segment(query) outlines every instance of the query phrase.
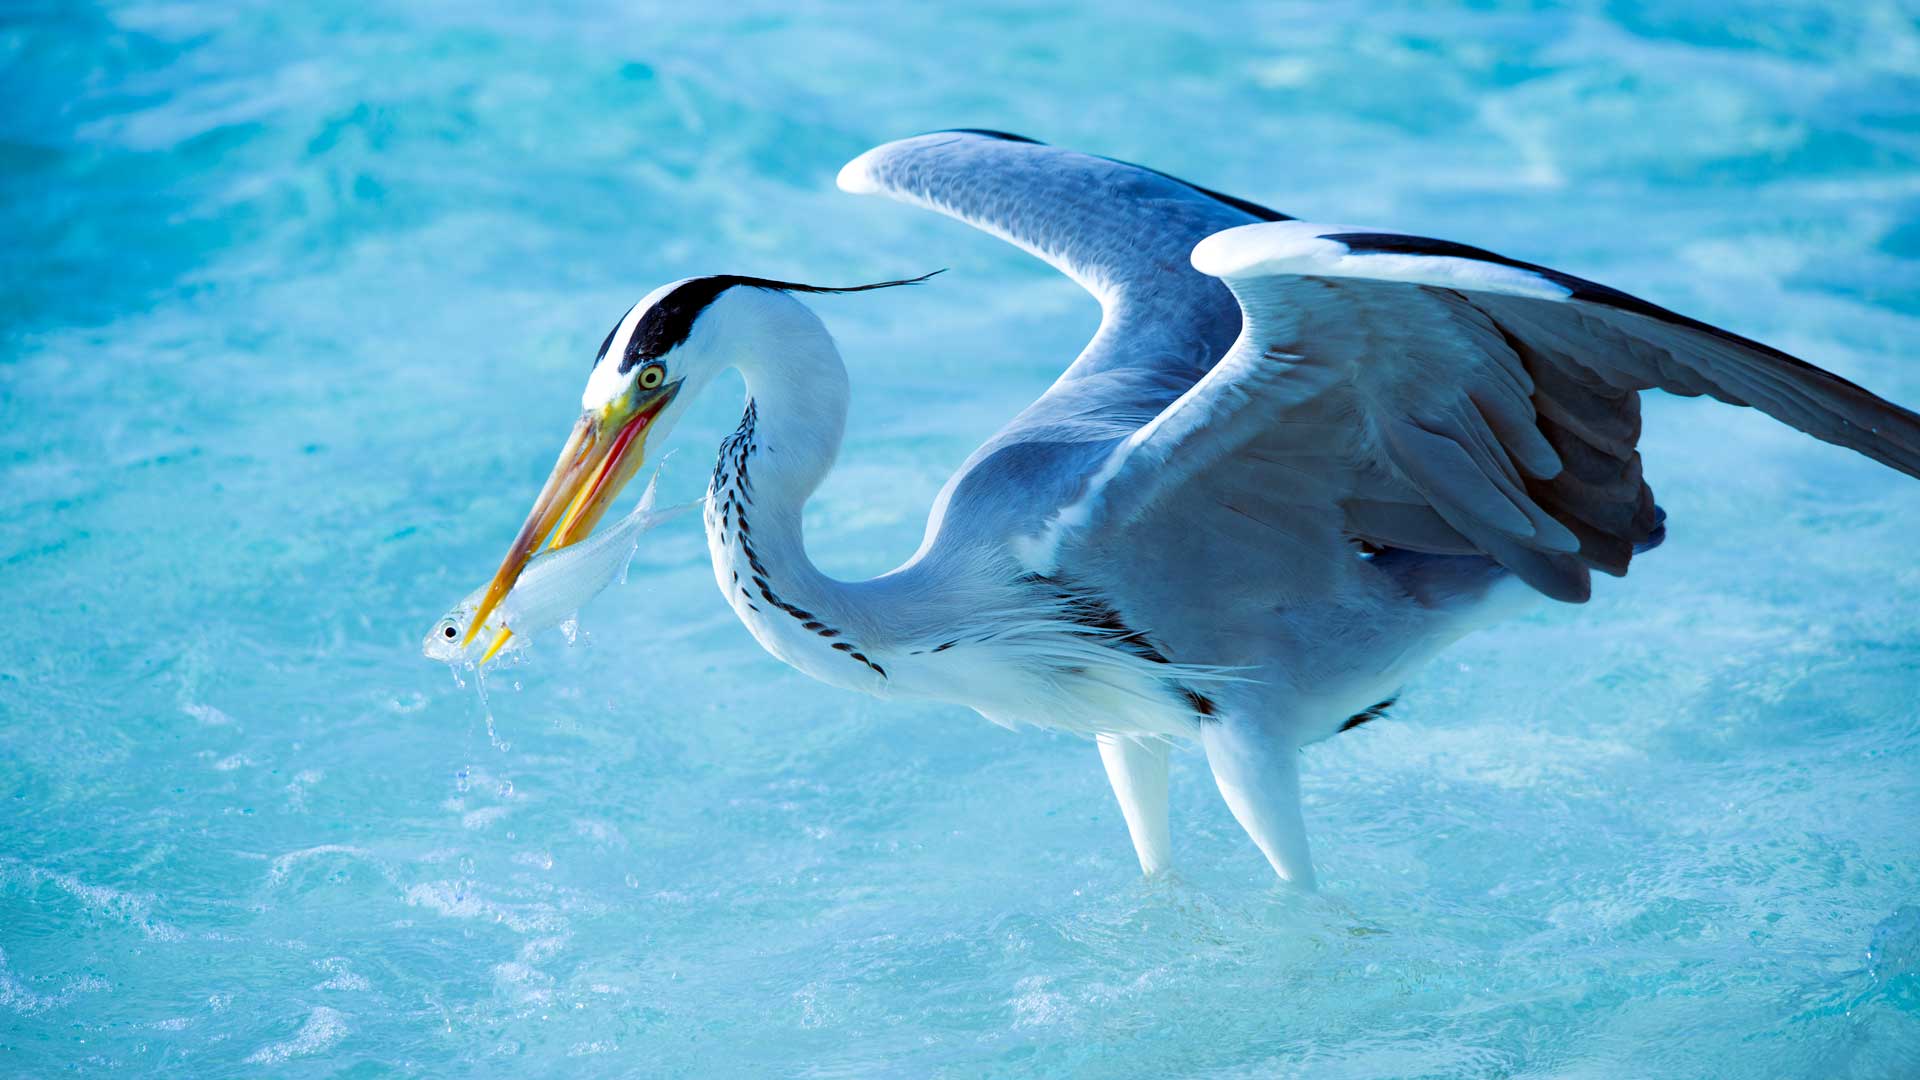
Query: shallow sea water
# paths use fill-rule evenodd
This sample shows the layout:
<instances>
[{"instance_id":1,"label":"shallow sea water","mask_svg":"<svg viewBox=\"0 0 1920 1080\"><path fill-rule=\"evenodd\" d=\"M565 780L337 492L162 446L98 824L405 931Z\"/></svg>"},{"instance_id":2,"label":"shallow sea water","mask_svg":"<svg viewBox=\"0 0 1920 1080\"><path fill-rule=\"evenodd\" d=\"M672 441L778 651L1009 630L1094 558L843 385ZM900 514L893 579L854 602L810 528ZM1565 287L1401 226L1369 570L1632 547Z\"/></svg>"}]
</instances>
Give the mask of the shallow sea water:
<instances>
[{"instance_id":1,"label":"shallow sea water","mask_svg":"<svg viewBox=\"0 0 1920 1080\"><path fill-rule=\"evenodd\" d=\"M717 599L696 526L652 533L627 583L588 607L579 646L551 634L478 693L416 654L425 627L489 571L553 459L606 326L656 283L728 271L836 283L953 269L920 289L820 300L857 387L847 449L807 523L819 562L842 576L884 571L915 548L932 494L973 445L1048 383L1094 327L1093 303L1019 252L921 211L836 192L837 166L876 141L942 126L994 126L1143 163L1304 216L1444 235L1596 278L1784 347L1911 405L1920 400L1920 31L1913 6L1864 0L1823 4L1133 5L1123 19L1084 7L537 4L13 1L0 10L0 805L0 1074L723 1076L1894 1077L1920 1075L1920 485L1748 413L1707 403L1648 399L1645 455L1671 540L1584 608L1554 608L1464 642L1416 682L1389 718L1306 751L1304 783L1323 892L1278 889L1190 752L1175 759L1176 876L1142 882L1091 745L1039 731L1005 732L960 709L892 707L816 685L763 654ZM727 382L680 429L662 498L691 497L739 406Z\"/></svg>"}]
</instances>

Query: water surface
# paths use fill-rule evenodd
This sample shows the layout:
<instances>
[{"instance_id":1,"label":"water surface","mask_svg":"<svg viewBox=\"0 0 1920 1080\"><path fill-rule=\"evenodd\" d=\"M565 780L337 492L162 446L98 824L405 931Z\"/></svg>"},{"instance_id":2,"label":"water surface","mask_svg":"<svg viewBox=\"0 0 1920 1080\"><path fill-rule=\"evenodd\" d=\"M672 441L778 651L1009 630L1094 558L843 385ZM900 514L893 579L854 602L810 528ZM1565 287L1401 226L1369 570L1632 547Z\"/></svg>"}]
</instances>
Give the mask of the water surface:
<instances>
[{"instance_id":1,"label":"water surface","mask_svg":"<svg viewBox=\"0 0 1920 1080\"><path fill-rule=\"evenodd\" d=\"M478 694L416 655L425 627L492 568L563 439L597 343L626 306L664 280L720 271L840 284L953 268L925 287L817 301L848 357L856 389L847 450L807 520L817 560L841 576L882 572L915 548L932 494L973 446L1047 384L1093 329L1098 312L1073 286L1013 250L927 213L834 191L839 164L877 141L942 126L993 126L1152 165L1305 217L1444 235L1598 279L1791 350L1906 403L1920 402L1920 29L1904 4L1132 5L1124 19L1085 6L462 4L24 2L0 16L0 1071L218 1075L1896 1076L1920 1074L1920 572L1913 557L1920 485L1736 408L1648 399L1646 470L1670 516L1670 542L1583 608L1554 608L1462 644L1412 686L1389 718L1306 752L1306 801L1324 892L1279 890L1190 753L1175 759L1176 878L1142 882L1090 745L1061 735L1004 732L957 708L888 706L816 685L764 655L717 598L696 527L652 533L628 583L588 607L579 648L550 635ZM721 383L680 431L662 499L692 496L739 408L737 381Z\"/></svg>"}]
</instances>

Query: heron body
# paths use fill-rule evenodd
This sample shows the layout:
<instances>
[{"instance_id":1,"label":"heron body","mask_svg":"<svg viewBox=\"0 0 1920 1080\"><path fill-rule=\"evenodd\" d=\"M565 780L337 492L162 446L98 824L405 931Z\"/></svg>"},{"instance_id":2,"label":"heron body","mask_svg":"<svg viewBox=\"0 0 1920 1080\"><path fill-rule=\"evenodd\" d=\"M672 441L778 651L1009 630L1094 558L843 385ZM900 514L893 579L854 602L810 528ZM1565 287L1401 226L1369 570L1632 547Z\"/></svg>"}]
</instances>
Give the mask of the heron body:
<instances>
[{"instance_id":1,"label":"heron body","mask_svg":"<svg viewBox=\"0 0 1920 1080\"><path fill-rule=\"evenodd\" d=\"M1004 724L1039 723L1082 731L1144 736L1195 735L1199 726L1194 687L1222 678L1218 673L1155 656L1147 642L1124 631L1111 612L1090 610L1095 598L1023 566L1010 544L934 546L886 576L858 583L834 581L816 569L804 551L801 508L834 463L848 408L848 384L843 364L827 331L808 308L783 291L745 288L718 298L701 325L741 339L722 343L746 381L748 398L739 429L723 441L708 493L705 522L717 583L742 621L769 652L822 682L884 696L930 698L965 704Z\"/></svg>"},{"instance_id":2,"label":"heron body","mask_svg":"<svg viewBox=\"0 0 1920 1080\"><path fill-rule=\"evenodd\" d=\"M957 702L999 723L1048 725L1094 736L1144 870L1168 866L1167 755L1170 738L1198 740L1230 809L1282 878L1310 886L1314 877L1298 797L1300 748L1375 716L1424 662L1462 635L1546 598L1584 602L1593 569L1616 575L1665 533L1637 455L1639 390L1657 388L1757 407L1802 430L1920 476L1920 418L1806 362L1591 282L1459 244L1358 227L1316 225L1146 169L990 132L951 131L885 144L847 165L839 184L940 210L1028 249L1085 286L1103 305L1101 329L1054 385L971 455L937 496L921 548L899 569L864 582L835 581L806 556L801 510L833 465L848 416L848 378L830 334L798 296L836 290L745 277L694 278L661 287L625 315L596 357L576 430L493 584L503 592L538 546L577 543L692 398L721 370L740 370L748 393L740 427L722 443L704 512L717 586L768 652L825 683L882 696Z\"/></svg>"}]
</instances>

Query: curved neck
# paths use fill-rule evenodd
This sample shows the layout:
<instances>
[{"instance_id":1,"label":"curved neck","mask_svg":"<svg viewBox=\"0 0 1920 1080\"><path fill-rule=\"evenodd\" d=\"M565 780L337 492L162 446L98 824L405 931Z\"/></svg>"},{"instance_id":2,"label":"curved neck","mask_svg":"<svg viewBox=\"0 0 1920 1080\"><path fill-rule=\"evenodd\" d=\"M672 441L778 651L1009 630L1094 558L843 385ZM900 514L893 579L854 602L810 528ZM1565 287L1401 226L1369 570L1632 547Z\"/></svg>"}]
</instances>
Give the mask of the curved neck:
<instances>
[{"instance_id":1,"label":"curved neck","mask_svg":"<svg viewBox=\"0 0 1920 1080\"><path fill-rule=\"evenodd\" d=\"M777 299L749 327L749 338L734 351L734 365L744 377L755 438L750 442L751 474L755 502L763 514L791 515L797 533L800 509L832 469L843 438L848 409L849 385L845 368L830 334L808 308L782 294L771 294Z\"/></svg>"},{"instance_id":2,"label":"curved neck","mask_svg":"<svg viewBox=\"0 0 1920 1080\"><path fill-rule=\"evenodd\" d=\"M845 368L829 334L813 313L787 295L754 290L752 317L729 321L735 339L726 343L729 359L746 379L747 401L739 430L722 442L705 509L716 580L741 619L770 652L822 680L856 688L870 688L874 679L884 679L884 669L865 650L879 628L855 589L820 572L805 553L802 514L805 503L831 470L843 436L850 392Z\"/></svg>"}]
</instances>

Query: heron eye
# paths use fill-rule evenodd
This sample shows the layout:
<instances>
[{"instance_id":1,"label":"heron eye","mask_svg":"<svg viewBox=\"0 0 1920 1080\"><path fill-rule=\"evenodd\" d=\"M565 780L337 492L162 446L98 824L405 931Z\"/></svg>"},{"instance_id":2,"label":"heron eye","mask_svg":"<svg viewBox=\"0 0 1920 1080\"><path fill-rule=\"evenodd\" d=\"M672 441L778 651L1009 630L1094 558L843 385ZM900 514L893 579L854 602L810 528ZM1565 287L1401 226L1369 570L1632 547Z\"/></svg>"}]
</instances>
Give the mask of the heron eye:
<instances>
[{"instance_id":1,"label":"heron eye","mask_svg":"<svg viewBox=\"0 0 1920 1080\"><path fill-rule=\"evenodd\" d=\"M444 636L449 639L451 639L457 636L457 630L453 625L449 624L444 629Z\"/></svg>"},{"instance_id":2,"label":"heron eye","mask_svg":"<svg viewBox=\"0 0 1920 1080\"><path fill-rule=\"evenodd\" d=\"M638 377L638 385L643 389L651 390L659 387L664 380L664 368L655 363L644 368Z\"/></svg>"}]
</instances>

